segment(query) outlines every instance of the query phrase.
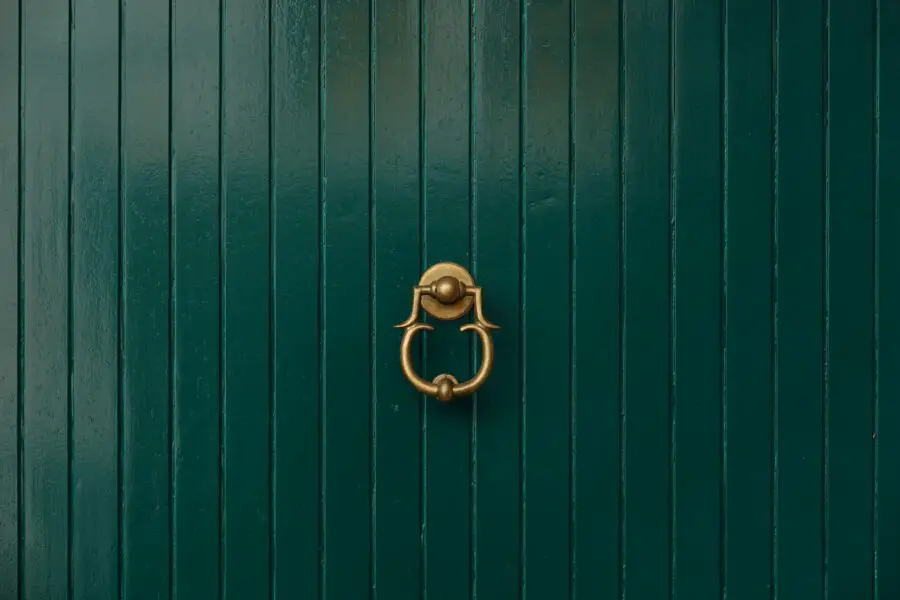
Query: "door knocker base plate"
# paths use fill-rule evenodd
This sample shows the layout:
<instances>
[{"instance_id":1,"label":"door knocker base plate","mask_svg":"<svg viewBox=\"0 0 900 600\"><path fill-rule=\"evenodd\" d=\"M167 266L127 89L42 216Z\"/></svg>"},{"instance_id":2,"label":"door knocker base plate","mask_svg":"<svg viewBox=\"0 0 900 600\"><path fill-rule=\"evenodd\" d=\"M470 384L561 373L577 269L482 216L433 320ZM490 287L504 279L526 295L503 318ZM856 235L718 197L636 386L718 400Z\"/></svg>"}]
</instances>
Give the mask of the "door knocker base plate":
<instances>
[{"instance_id":1,"label":"door knocker base plate","mask_svg":"<svg viewBox=\"0 0 900 600\"><path fill-rule=\"evenodd\" d=\"M436 298L429 296L423 296L421 300L421 306L429 314L441 320L456 320L468 313L474 302L473 296L467 295L450 304L444 304ZM419 282L419 286L429 286L443 277L451 277L468 286L474 286L474 278L465 268L458 264L450 262L442 262L434 265L424 272Z\"/></svg>"}]
</instances>

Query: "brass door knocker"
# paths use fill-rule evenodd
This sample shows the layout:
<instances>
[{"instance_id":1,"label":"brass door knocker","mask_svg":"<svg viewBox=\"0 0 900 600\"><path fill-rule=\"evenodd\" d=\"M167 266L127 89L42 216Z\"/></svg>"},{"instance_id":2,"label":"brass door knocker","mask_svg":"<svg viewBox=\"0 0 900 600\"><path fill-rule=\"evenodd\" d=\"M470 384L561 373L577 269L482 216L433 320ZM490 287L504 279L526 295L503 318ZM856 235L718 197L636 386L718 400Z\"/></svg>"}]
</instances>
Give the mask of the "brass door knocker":
<instances>
[{"instance_id":1,"label":"brass door knocker","mask_svg":"<svg viewBox=\"0 0 900 600\"><path fill-rule=\"evenodd\" d=\"M430 267L422 276L418 285L413 288L412 310L408 319L395 327L405 329L401 344L401 367L406 377L419 392L438 398L441 402L447 402L457 397L470 395L480 388L492 370L494 357L490 330L500 329L484 317L482 288L474 285L474 279L466 269L456 263L444 262ZM411 348L413 339L419 331L435 329L430 325L417 322L420 306L430 315L443 320L455 320L465 315L475 305L475 322L461 326L459 331L475 331L480 337L482 348L482 364L473 378L461 383L451 374L440 374L430 383L417 375L412 365Z\"/></svg>"}]
</instances>

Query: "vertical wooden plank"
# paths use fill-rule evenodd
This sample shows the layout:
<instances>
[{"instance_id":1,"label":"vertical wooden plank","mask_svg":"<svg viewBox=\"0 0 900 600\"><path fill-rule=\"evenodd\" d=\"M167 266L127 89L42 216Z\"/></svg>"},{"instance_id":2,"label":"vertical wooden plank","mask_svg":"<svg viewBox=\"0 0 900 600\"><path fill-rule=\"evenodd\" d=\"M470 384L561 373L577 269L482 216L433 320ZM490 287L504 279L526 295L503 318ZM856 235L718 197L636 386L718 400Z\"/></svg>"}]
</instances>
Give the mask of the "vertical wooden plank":
<instances>
[{"instance_id":1,"label":"vertical wooden plank","mask_svg":"<svg viewBox=\"0 0 900 600\"><path fill-rule=\"evenodd\" d=\"M269 9L268 0L242 1L225 0L223 4L222 89L222 284L223 420L224 452L222 533L223 537L223 596L228 599L268 597L270 588L270 410L270 218Z\"/></svg>"},{"instance_id":2,"label":"vertical wooden plank","mask_svg":"<svg viewBox=\"0 0 900 600\"><path fill-rule=\"evenodd\" d=\"M370 590L371 493L370 486L370 367L370 278L369 51L370 5L368 0L338 0L322 4L322 121L321 125L322 151L324 286L323 362L324 428L323 470L324 482L324 598L331 600L368 597Z\"/></svg>"},{"instance_id":3,"label":"vertical wooden plank","mask_svg":"<svg viewBox=\"0 0 900 600\"><path fill-rule=\"evenodd\" d=\"M524 380L524 492L523 502L525 590L532 599L569 596L570 502L569 496L571 401L571 248L570 147L570 4L568 0L555 3L530 3L525 6L524 24L523 135L524 288L523 292Z\"/></svg>"},{"instance_id":4,"label":"vertical wooden plank","mask_svg":"<svg viewBox=\"0 0 900 600\"><path fill-rule=\"evenodd\" d=\"M274 0L272 7L272 108L272 268L273 304L272 309L273 385L273 541L274 597L319 598L319 460L319 333L320 329L319 286L319 87L319 4L302 0Z\"/></svg>"},{"instance_id":5,"label":"vertical wooden plank","mask_svg":"<svg viewBox=\"0 0 900 600\"><path fill-rule=\"evenodd\" d=\"M118 550L118 489L119 223L119 7L117 0L90 0L73 4L71 56L71 240L70 244L71 310L71 486L71 597L78 599L110 599L119 597Z\"/></svg>"},{"instance_id":6,"label":"vertical wooden plank","mask_svg":"<svg viewBox=\"0 0 900 600\"><path fill-rule=\"evenodd\" d=\"M69 556L69 347L69 138L70 24L69 3L61 0L38 0L22 4L22 118L21 193L23 198L22 231L22 314L21 329L23 367L21 432L22 444L22 554L20 595L32 599L66 598L68 590Z\"/></svg>"},{"instance_id":7,"label":"vertical wooden plank","mask_svg":"<svg viewBox=\"0 0 900 600\"><path fill-rule=\"evenodd\" d=\"M822 577L823 542L822 538L823 398L823 348L824 221L823 56L823 5L782 0L777 4L776 109L777 118L776 187L776 299L775 478L776 543L773 550L776 592L780 598L823 598L824 592ZM741 15L729 11L729 22L741 23ZM740 189L733 180L729 172L729 189ZM729 592L732 579L729 570Z\"/></svg>"},{"instance_id":8,"label":"vertical wooden plank","mask_svg":"<svg viewBox=\"0 0 900 600\"><path fill-rule=\"evenodd\" d=\"M470 15L469 0L423 0L423 23L422 76L423 120L424 268L443 261L453 261L470 269L471 208L470 203ZM445 405L429 397L424 397L424 460L425 594L429 600L464 598L470 595L470 457L472 400L466 398ZM457 323L438 324L435 331L423 336L422 343L426 344L424 372L428 381L442 373L450 373L461 381L471 373L469 334L459 333Z\"/></svg>"},{"instance_id":9,"label":"vertical wooden plank","mask_svg":"<svg viewBox=\"0 0 900 600\"><path fill-rule=\"evenodd\" d=\"M573 543L574 598L618 597L620 580L619 498L620 432L620 268L621 229L620 181L620 0L573 0L574 39L573 72L574 107L572 132L574 201L573 350L574 373L572 394L574 398Z\"/></svg>"},{"instance_id":10,"label":"vertical wooden plank","mask_svg":"<svg viewBox=\"0 0 900 600\"><path fill-rule=\"evenodd\" d=\"M876 142L877 196L876 218L877 262L877 320L876 339L878 344L877 369L876 511L876 559L875 597L880 600L900 597L900 570L892 566L900 563L900 515L894 507L900 506L900 401L900 368L900 320L900 271L900 239L897 235L900 224L900 171L896 167L900 162L900 79L896 75L900 70L900 5L889 1L878 0L877 79L876 113L878 126Z\"/></svg>"},{"instance_id":11,"label":"vertical wooden plank","mask_svg":"<svg viewBox=\"0 0 900 600\"><path fill-rule=\"evenodd\" d=\"M674 214L673 267L673 432L673 595L678 598L717 599L720 595L721 485L721 385L722 184L721 165L721 12L719 3L709 0L674 0L672 17L673 39L672 189Z\"/></svg>"},{"instance_id":12,"label":"vertical wooden plank","mask_svg":"<svg viewBox=\"0 0 900 600\"><path fill-rule=\"evenodd\" d=\"M729 0L725 5L723 69L724 73L724 167L725 171L724 252L723 438L725 453L723 490L725 526L723 552L723 582L728 597L743 600L770 599L772 582L773 338L773 164L772 5L751 0ZM815 288L807 298L814 302L821 288Z\"/></svg>"},{"instance_id":13,"label":"vertical wooden plank","mask_svg":"<svg viewBox=\"0 0 900 600\"><path fill-rule=\"evenodd\" d=\"M126 2L122 4L121 129L122 260L121 319L121 441L122 495L121 586L123 598L168 598L170 587L170 385L170 338L169 83L169 8L167 3Z\"/></svg>"},{"instance_id":14,"label":"vertical wooden plank","mask_svg":"<svg viewBox=\"0 0 900 600\"><path fill-rule=\"evenodd\" d=\"M3 0L0 4L0 597L17 598L19 590L19 533L20 517L19 494L19 353L20 349L19 328L19 294L20 152L20 6L18 0Z\"/></svg>"},{"instance_id":15,"label":"vertical wooden plank","mask_svg":"<svg viewBox=\"0 0 900 600\"><path fill-rule=\"evenodd\" d=\"M521 291L520 162L520 74L519 63L521 3L517 0L477 0L474 6L472 103L473 137L473 263L475 280L485 288L487 317L503 327L493 335L496 361L494 369L475 399L475 433L474 548L474 593L479 598L519 598L521 570L521 481L520 474L521 452L520 428L522 388L521 355Z\"/></svg>"},{"instance_id":16,"label":"vertical wooden plank","mask_svg":"<svg viewBox=\"0 0 900 600\"><path fill-rule=\"evenodd\" d=\"M220 597L221 461L220 397L221 393L221 275L220 100L220 0L186 0L172 3L171 52L172 252L173 303L172 308L173 383L172 436L172 596L176 598Z\"/></svg>"},{"instance_id":17,"label":"vertical wooden plank","mask_svg":"<svg viewBox=\"0 0 900 600\"><path fill-rule=\"evenodd\" d=\"M828 0L828 95L826 241L827 289L827 398L826 553L828 565L825 584L830 598L873 596L873 550L874 346L874 91L874 1Z\"/></svg>"},{"instance_id":18,"label":"vertical wooden plank","mask_svg":"<svg viewBox=\"0 0 900 600\"><path fill-rule=\"evenodd\" d=\"M402 376L399 363L398 335L391 327L404 318L411 299L411 290L420 277L419 148L419 105L420 17L418 0L403 0L399 2L379 1L374 2L372 53L373 129L372 133L373 237L372 257L374 406L374 512L373 551L374 584L378 599L409 600L419 598L422 585L420 492L421 488L420 423L422 399Z\"/></svg>"},{"instance_id":19,"label":"vertical wooden plank","mask_svg":"<svg viewBox=\"0 0 900 600\"><path fill-rule=\"evenodd\" d=\"M623 420L624 473L623 558L624 596L630 600L645 600L667 597L670 589L670 319L670 283L669 128L670 98L669 79L670 49L669 8L665 4L648 0L629 0L623 5L623 52L623 134L622 150L624 231L623 254Z\"/></svg>"}]
</instances>

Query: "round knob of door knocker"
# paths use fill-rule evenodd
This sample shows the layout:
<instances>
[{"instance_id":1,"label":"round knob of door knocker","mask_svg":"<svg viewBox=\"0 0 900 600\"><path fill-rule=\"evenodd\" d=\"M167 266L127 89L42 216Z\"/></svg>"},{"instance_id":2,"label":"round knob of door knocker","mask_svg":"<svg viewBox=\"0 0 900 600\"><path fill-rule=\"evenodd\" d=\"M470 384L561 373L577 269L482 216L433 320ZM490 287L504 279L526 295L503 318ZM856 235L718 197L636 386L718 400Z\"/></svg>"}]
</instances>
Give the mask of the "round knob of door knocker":
<instances>
[{"instance_id":1,"label":"round knob of door knocker","mask_svg":"<svg viewBox=\"0 0 900 600\"><path fill-rule=\"evenodd\" d=\"M395 327L405 329L401 344L401 367L406 377L419 392L435 397L442 402L448 402L457 397L470 395L481 387L493 368L494 356L490 331L500 328L484 318L482 289L474 284L474 280L469 272L458 264L445 262L433 266L424 273L418 285L413 288L412 310L408 319ZM419 376L412 365L411 346L415 335L421 330L434 330L431 325L417 322L420 307L432 316L445 320L455 320L465 315L474 305L475 321L460 327L460 331L474 331L480 338L482 349L482 363L477 373L470 379L460 384L455 377L449 374L441 374L429 382Z\"/></svg>"},{"instance_id":2,"label":"round knob of door knocker","mask_svg":"<svg viewBox=\"0 0 900 600\"><path fill-rule=\"evenodd\" d=\"M458 385L458 381L451 375L447 374L443 374L435 378L433 382L437 385L437 393L436 397L442 402L448 402L454 398L454 385Z\"/></svg>"}]
</instances>

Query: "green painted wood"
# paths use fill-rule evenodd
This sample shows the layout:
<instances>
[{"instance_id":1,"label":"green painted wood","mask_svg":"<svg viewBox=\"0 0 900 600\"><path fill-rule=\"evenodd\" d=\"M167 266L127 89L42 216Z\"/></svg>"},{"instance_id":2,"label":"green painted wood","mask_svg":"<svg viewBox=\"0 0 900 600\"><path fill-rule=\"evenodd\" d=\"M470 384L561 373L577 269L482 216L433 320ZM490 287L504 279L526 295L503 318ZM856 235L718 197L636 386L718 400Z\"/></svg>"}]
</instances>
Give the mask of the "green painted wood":
<instances>
[{"instance_id":1,"label":"green painted wood","mask_svg":"<svg viewBox=\"0 0 900 600\"><path fill-rule=\"evenodd\" d=\"M571 375L571 234L570 127L571 98L569 84L571 64L570 3L566 0L555 3L527 3L523 14L522 99L523 304L523 534L523 597L568 596L570 591Z\"/></svg>"},{"instance_id":2,"label":"green painted wood","mask_svg":"<svg viewBox=\"0 0 900 600\"><path fill-rule=\"evenodd\" d=\"M20 8L18 2L7 0L0 3L0 183L0 276L0 597L18 598L19 586L20 529L19 486L19 395L20 378L19 363L19 333L20 205L20 51L19 22Z\"/></svg>"},{"instance_id":3,"label":"green painted wood","mask_svg":"<svg viewBox=\"0 0 900 600\"><path fill-rule=\"evenodd\" d=\"M774 505L773 557L775 590L779 597L824 598L823 482L824 316L824 145L823 6L807 5L783 0L777 5L775 125L776 129L775 180L775 337L771 340L775 354ZM760 74L769 71L768 64L758 66ZM770 31L764 22L760 27Z\"/></svg>"},{"instance_id":4,"label":"green painted wood","mask_svg":"<svg viewBox=\"0 0 900 600\"><path fill-rule=\"evenodd\" d=\"M271 582L271 379L271 235L270 195L271 187L269 88L270 51L268 2L225 2L222 8L221 155L222 315L222 479L222 594L227 600L269 595Z\"/></svg>"},{"instance_id":5,"label":"green painted wood","mask_svg":"<svg viewBox=\"0 0 900 600\"><path fill-rule=\"evenodd\" d=\"M131 599L169 597L171 581L170 562L186 545L170 546L170 528L174 512L170 486L171 476L170 384L173 371L170 352L170 329L178 329L177 314L170 311L170 241L169 98L169 11L167 6L131 3L121 8L122 43L121 48L120 150L121 192L120 385L121 430L119 451L121 472L120 539L120 587L122 597ZM198 555L196 570L203 570Z\"/></svg>"},{"instance_id":6,"label":"green painted wood","mask_svg":"<svg viewBox=\"0 0 900 600\"><path fill-rule=\"evenodd\" d=\"M669 7L658 3L635 0L623 4L621 57L623 250L622 263L623 408L622 445L623 512L622 516L623 556L623 594L630 600L640 600L667 597L671 588L672 435L671 408L671 253L670 122L671 99L669 86L670 42Z\"/></svg>"},{"instance_id":7,"label":"green painted wood","mask_svg":"<svg viewBox=\"0 0 900 600\"><path fill-rule=\"evenodd\" d=\"M278 0L272 4L271 41L271 151L272 351L273 469L272 492L272 592L275 597L319 598L320 510L319 443L320 421L319 340L321 320L319 281L320 268L319 153L319 7L301 0Z\"/></svg>"},{"instance_id":8,"label":"green painted wood","mask_svg":"<svg viewBox=\"0 0 900 600\"><path fill-rule=\"evenodd\" d=\"M116 118L119 100L118 37L119 18L117 1L96 0L77 4L72 11L70 110L70 219L69 275L70 285L70 486L70 597L78 599L111 599L119 597L118 562L118 517L119 283L119 124Z\"/></svg>"},{"instance_id":9,"label":"green painted wood","mask_svg":"<svg viewBox=\"0 0 900 600\"><path fill-rule=\"evenodd\" d=\"M418 283L421 262L420 147L420 98L421 20L420 3L416 0L397 2L378 1L372 6L371 104L372 268L372 398L373 454L372 561L374 597L392 600L419 599L422 583L421 522L422 459L420 455L422 406L419 395L401 376L395 325L405 318L404 311L410 301L409 289Z\"/></svg>"},{"instance_id":10,"label":"green painted wood","mask_svg":"<svg viewBox=\"0 0 900 600\"><path fill-rule=\"evenodd\" d=\"M900 6L882 0L877 3L876 90L875 104L876 116L876 232L876 284L875 310L876 324L876 394L875 489L875 533L874 578L875 598L883 600L900 595L900 570L890 567L900 562L900 538L894 532L900 531L900 515L891 507L900 505L900 428L900 404L896 400L900 395L900 370L890 366L900 364L900 312L891 308L900 305L900 262L891 258L900 254L900 241L894 233L900 225L900 203L890 200L900 195L900 172L893 167L900 158L900 114L894 108L900 105L900 79L891 74L900 70L900 37L890 32L900 30Z\"/></svg>"},{"instance_id":11,"label":"green painted wood","mask_svg":"<svg viewBox=\"0 0 900 600\"><path fill-rule=\"evenodd\" d=\"M875 432L874 413L874 168L874 4L830 0L827 9L827 51L826 208L826 297L825 478L825 556L828 565L825 582L828 597L871 597L873 593L873 461Z\"/></svg>"},{"instance_id":12,"label":"green painted wood","mask_svg":"<svg viewBox=\"0 0 900 600\"><path fill-rule=\"evenodd\" d=\"M222 316L222 203L220 37L219 2L208 1L174 2L171 10L170 85L171 219L171 330L169 334L172 351L171 416L170 532L167 541L171 540L171 597L190 598L205 595L218 596L221 590L222 484ZM159 93L165 93L165 45L168 37L160 38ZM159 34L166 35L161 21Z\"/></svg>"},{"instance_id":13,"label":"green painted wood","mask_svg":"<svg viewBox=\"0 0 900 600\"><path fill-rule=\"evenodd\" d=\"M573 436L572 545L573 598L618 597L621 580L620 498L622 493L620 462L621 343L620 330L622 214L619 199L621 189L620 150L621 111L619 101L621 86L618 55L620 41L619 0L573 0L572 111L573 252L572 351Z\"/></svg>"},{"instance_id":14,"label":"green painted wood","mask_svg":"<svg viewBox=\"0 0 900 600\"><path fill-rule=\"evenodd\" d=\"M476 281L485 286L487 317L502 326L494 338L497 361L489 379L474 398L473 467L473 591L476 598L521 598L522 535L520 524L521 485L522 351L522 321L517 307L521 305L521 270L520 121L522 114L520 106L521 81L519 51L522 40L520 3L516 0L487 0L474 3L472 54L472 170L473 192L472 264Z\"/></svg>"},{"instance_id":15,"label":"green painted wood","mask_svg":"<svg viewBox=\"0 0 900 600\"><path fill-rule=\"evenodd\" d=\"M723 42L723 166L724 170L723 245L722 384L723 502L722 585L729 598L752 600L771 598L773 581L773 488L772 484L773 446L774 357L773 353L774 305L773 232L774 203L772 147L774 135L772 53L773 41L772 10L749 0L731 0L724 5L726 24Z\"/></svg>"},{"instance_id":16,"label":"green painted wood","mask_svg":"<svg viewBox=\"0 0 900 600\"><path fill-rule=\"evenodd\" d=\"M443 260L470 265L472 212L471 203L470 128L470 13L468 0L426 0L422 2L421 61L422 132L421 161L423 216L423 268ZM472 402L444 404L426 401L423 405L423 578L422 595L430 600L450 600L469 596L471 587L471 464ZM424 376L430 380L442 373L451 373L462 381L472 373L471 334L459 332L457 323L435 323L436 330L425 334L419 342L425 344L423 354Z\"/></svg>"},{"instance_id":17,"label":"green painted wood","mask_svg":"<svg viewBox=\"0 0 900 600\"><path fill-rule=\"evenodd\" d=\"M21 301L19 323L21 344L20 423L20 596L31 600L67 597L71 584L70 508L72 499L70 477L70 325L71 295L69 289L70 212L69 195L70 173L70 90L70 15L68 2L42 0L21 5L20 71L24 74L21 82L20 192L22 196L20 273Z\"/></svg>"},{"instance_id":18,"label":"green painted wood","mask_svg":"<svg viewBox=\"0 0 900 600\"><path fill-rule=\"evenodd\" d=\"M892 598L900 592L896 571L897 429L898 291L894 241L898 105L895 56L900 12L884 0L801 2L588 0L381 0L133 3L0 2L0 596L28 598L598 598ZM480 393L445 406L416 393L400 374L396 324L408 314L411 289L423 269L443 259L469 266L485 290L487 316L498 323L495 370ZM478 347L452 323L416 341L421 372L469 377L480 361Z\"/></svg>"},{"instance_id":19,"label":"green painted wood","mask_svg":"<svg viewBox=\"0 0 900 600\"><path fill-rule=\"evenodd\" d=\"M327 600L367 597L371 589L371 364L371 274L370 101L370 3L365 0L342 0L321 4L321 92L322 111L319 131L322 157L323 263L322 367L323 423L322 438L324 575L321 593Z\"/></svg>"},{"instance_id":20,"label":"green painted wood","mask_svg":"<svg viewBox=\"0 0 900 600\"><path fill-rule=\"evenodd\" d=\"M672 543L673 595L677 598L719 598L721 591L720 554L722 514L721 490L722 456L722 210L723 198L721 153L703 150L722 147L721 126L722 75L720 70L721 10L717 2L688 0L674 3L672 19L672 111L671 188L674 229L672 247L673 312L672 333L673 389L672 393L673 451Z\"/></svg>"}]
</instances>

